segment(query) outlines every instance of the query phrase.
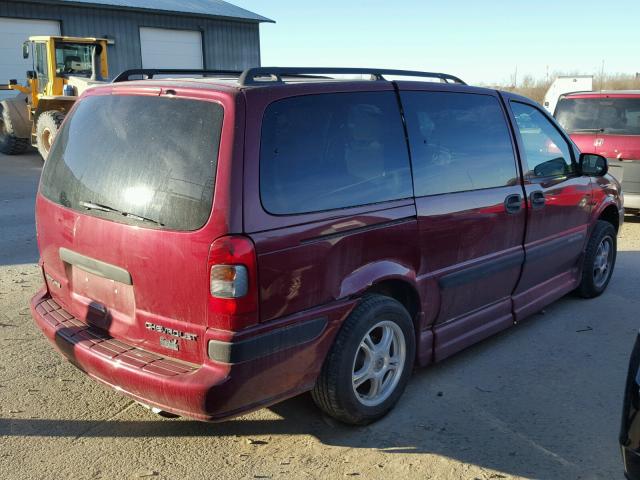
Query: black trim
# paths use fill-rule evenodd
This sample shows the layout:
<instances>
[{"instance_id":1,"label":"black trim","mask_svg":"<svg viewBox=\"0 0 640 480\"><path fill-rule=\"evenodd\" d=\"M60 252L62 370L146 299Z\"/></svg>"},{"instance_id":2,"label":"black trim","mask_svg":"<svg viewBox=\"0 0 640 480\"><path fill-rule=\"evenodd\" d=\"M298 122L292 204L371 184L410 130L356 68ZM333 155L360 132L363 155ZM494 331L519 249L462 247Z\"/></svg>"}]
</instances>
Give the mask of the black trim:
<instances>
[{"instance_id":1,"label":"black trim","mask_svg":"<svg viewBox=\"0 0 640 480\"><path fill-rule=\"evenodd\" d=\"M301 345L319 337L326 327L328 320L327 316L314 319L275 330L249 339L236 342L225 342L211 339L208 344L208 354L210 359L227 364L234 364L249 361L275 353L285 349Z\"/></svg>"},{"instance_id":2,"label":"black trim","mask_svg":"<svg viewBox=\"0 0 640 480\"><path fill-rule=\"evenodd\" d=\"M61 247L59 250L59 257L63 262L74 265L79 268L85 271L101 277L106 278L121 283L129 285L133 284L131 275L126 269L91 258Z\"/></svg>"},{"instance_id":3,"label":"black trim","mask_svg":"<svg viewBox=\"0 0 640 480\"><path fill-rule=\"evenodd\" d=\"M581 232L552 240L543 244L528 248L526 252L526 261L528 262L542 258L566 247L573 246L577 243L584 242L585 234Z\"/></svg>"},{"instance_id":4,"label":"black trim","mask_svg":"<svg viewBox=\"0 0 640 480\"><path fill-rule=\"evenodd\" d=\"M576 233L571 235L555 239L546 243L529 248L526 252L526 257L524 251L514 252L498 259L484 262L475 266L442 276L438 281L439 285L442 289L456 287L461 285L479 280L485 277L519 265L540 259L566 247L571 247L580 242L584 242L585 237L585 233Z\"/></svg>"},{"instance_id":5,"label":"black trim","mask_svg":"<svg viewBox=\"0 0 640 480\"><path fill-rule=\"evenodd\" d=\"M524 251L520 250L506 255L500 258L484 262L480 264L452 273L443 276L437 281L442 289L457 287L461 285L479 280L485 277L523 264L525 257Z\"/></svg>"}]
</instances>

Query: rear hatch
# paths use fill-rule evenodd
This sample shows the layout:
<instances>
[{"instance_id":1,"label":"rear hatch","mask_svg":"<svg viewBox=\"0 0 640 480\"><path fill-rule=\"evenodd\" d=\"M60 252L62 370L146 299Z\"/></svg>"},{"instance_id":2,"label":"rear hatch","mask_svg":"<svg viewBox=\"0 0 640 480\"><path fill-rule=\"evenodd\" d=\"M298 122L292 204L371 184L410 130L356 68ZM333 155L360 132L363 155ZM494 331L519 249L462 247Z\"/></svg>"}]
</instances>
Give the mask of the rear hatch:
<instances>
[{"instance_id":1,"label":"rear hatch","mask_svg":"<svg viewBox=\"0 0 640 480\"><path fill-rule=\"evenodd\" d=\"M223 106L214 100L189 98L189 92L172 89L167 96L161 88L120 89L108 88L81 99L63 125L43 170L36 210L39 247L48 288L52 297L73 315L116 338L144 349L192 362L202 362L208 291L207 259L211 241L224 233L220 222L211 216L223 121Z\"/></svg>"},{"instance_id":2,"label":"rear hatch","mask_svg":"<svg viewBox=\"0 0 640 480\"><path fill-rule=\"evenodd\" d=\"M558 121L569 134L583 153L596 153L610 159L610 172L622 183L624 192L640 193L640 94L618 94L578 95L561 98L554 114Z\"/></svg>"}]
</instances>

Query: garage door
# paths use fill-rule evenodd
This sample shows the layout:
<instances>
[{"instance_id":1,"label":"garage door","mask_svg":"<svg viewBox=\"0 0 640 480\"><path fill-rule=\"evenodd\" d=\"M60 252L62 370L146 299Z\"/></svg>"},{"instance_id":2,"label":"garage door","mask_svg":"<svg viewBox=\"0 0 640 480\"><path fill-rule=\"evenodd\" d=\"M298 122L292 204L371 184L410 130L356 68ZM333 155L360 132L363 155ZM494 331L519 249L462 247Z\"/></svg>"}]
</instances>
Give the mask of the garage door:
<instances>
[{"instance_id":1,"label":"garage door","mask_svg":"<svg viewBox=\"0 0 640 480\"><path fill-rule=\"evenodd\" d=\"M198 31L164 29L141 27L140 33L142 60L143 68L170 68L203 69L202 43L202 34Z\"/></svg>"},{"instance_id":2,"label":"garage door","mask_svg":"<svg viewBox=\"0 0 640 480\"><path fill-rule=\"evenodd\" d=\"M0 17L0 84L8 83L8 79L17 79L19 83L25 84L26 80L26 70L33 70L32 58L27 59L23 59L22 54L22 45L30 36L39 35L60 35L60 26L58 21L24 20L4 17ZM16 94L12 92L4 92L0 90L0 98Z\"/></svg>"}]
</instances>

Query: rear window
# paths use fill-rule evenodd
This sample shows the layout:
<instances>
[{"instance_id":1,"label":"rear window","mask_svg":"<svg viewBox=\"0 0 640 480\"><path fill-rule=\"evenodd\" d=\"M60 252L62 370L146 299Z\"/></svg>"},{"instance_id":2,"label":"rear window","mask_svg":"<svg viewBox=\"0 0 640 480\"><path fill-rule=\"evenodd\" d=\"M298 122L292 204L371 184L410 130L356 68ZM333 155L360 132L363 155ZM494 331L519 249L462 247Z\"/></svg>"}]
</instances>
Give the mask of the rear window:
<instances>
[{"instance_id":1,"label":"rear window","mask_svg":"<svg viewBox=\"0 0 640 480\"><path fill-rule=\"evenodd\" d=\"M137 96L108 95L88 97L80 102L59 133L42 174L41 193L50 200L69 208L123 223L134 224L147 227L181 230L195 230L205 225L211 210L223 113L222 107L216 103L184 99Z\"/></svg>"},{"instance_id":2,"label":"rear window","mask_svg":"<svg viewBox=\"0 0 640 480\"><path fill-rule=\"evenodd\" d=\"M603 133L625 135L640 135L640 96L636 98L564 98L559 101L554 115L562 127L570 133Z\"/></svg>"},{"instance_id":3,"label":"rear window","mask_svg":"<svg viewBox=\"0 0 640 480\"><path fill-rule=\"evenodd\" d=\"M393 92L360 92L356 93L323 94L294 97L274 102L267 108L263 118L260 160L260 189L263 206L269 212L275 214L297 214L357 206L411 197L412 191L409 157L397 100Z\"/></svg>"}]
</instances>

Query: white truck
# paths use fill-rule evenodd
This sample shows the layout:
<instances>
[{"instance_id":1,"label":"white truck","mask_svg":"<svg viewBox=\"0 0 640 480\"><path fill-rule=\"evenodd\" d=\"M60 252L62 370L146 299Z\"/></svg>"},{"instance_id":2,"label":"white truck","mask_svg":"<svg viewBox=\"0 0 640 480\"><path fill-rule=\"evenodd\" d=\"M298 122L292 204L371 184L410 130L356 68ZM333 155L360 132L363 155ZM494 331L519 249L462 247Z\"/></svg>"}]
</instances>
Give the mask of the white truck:
<instances>
[{"instance_id":1,"label":"white truck","mask_svg":"<svg viewBox=\"0 0 640 480\"><path fill-rule=\"evenodd\" d=\"M572 92L583 91L593 91L593 75L577 75L575 76L558 76L551 84L545 95L543 105L548 112L553 115L559 98L561 95Z\"/></svg>"}]
</instances>

